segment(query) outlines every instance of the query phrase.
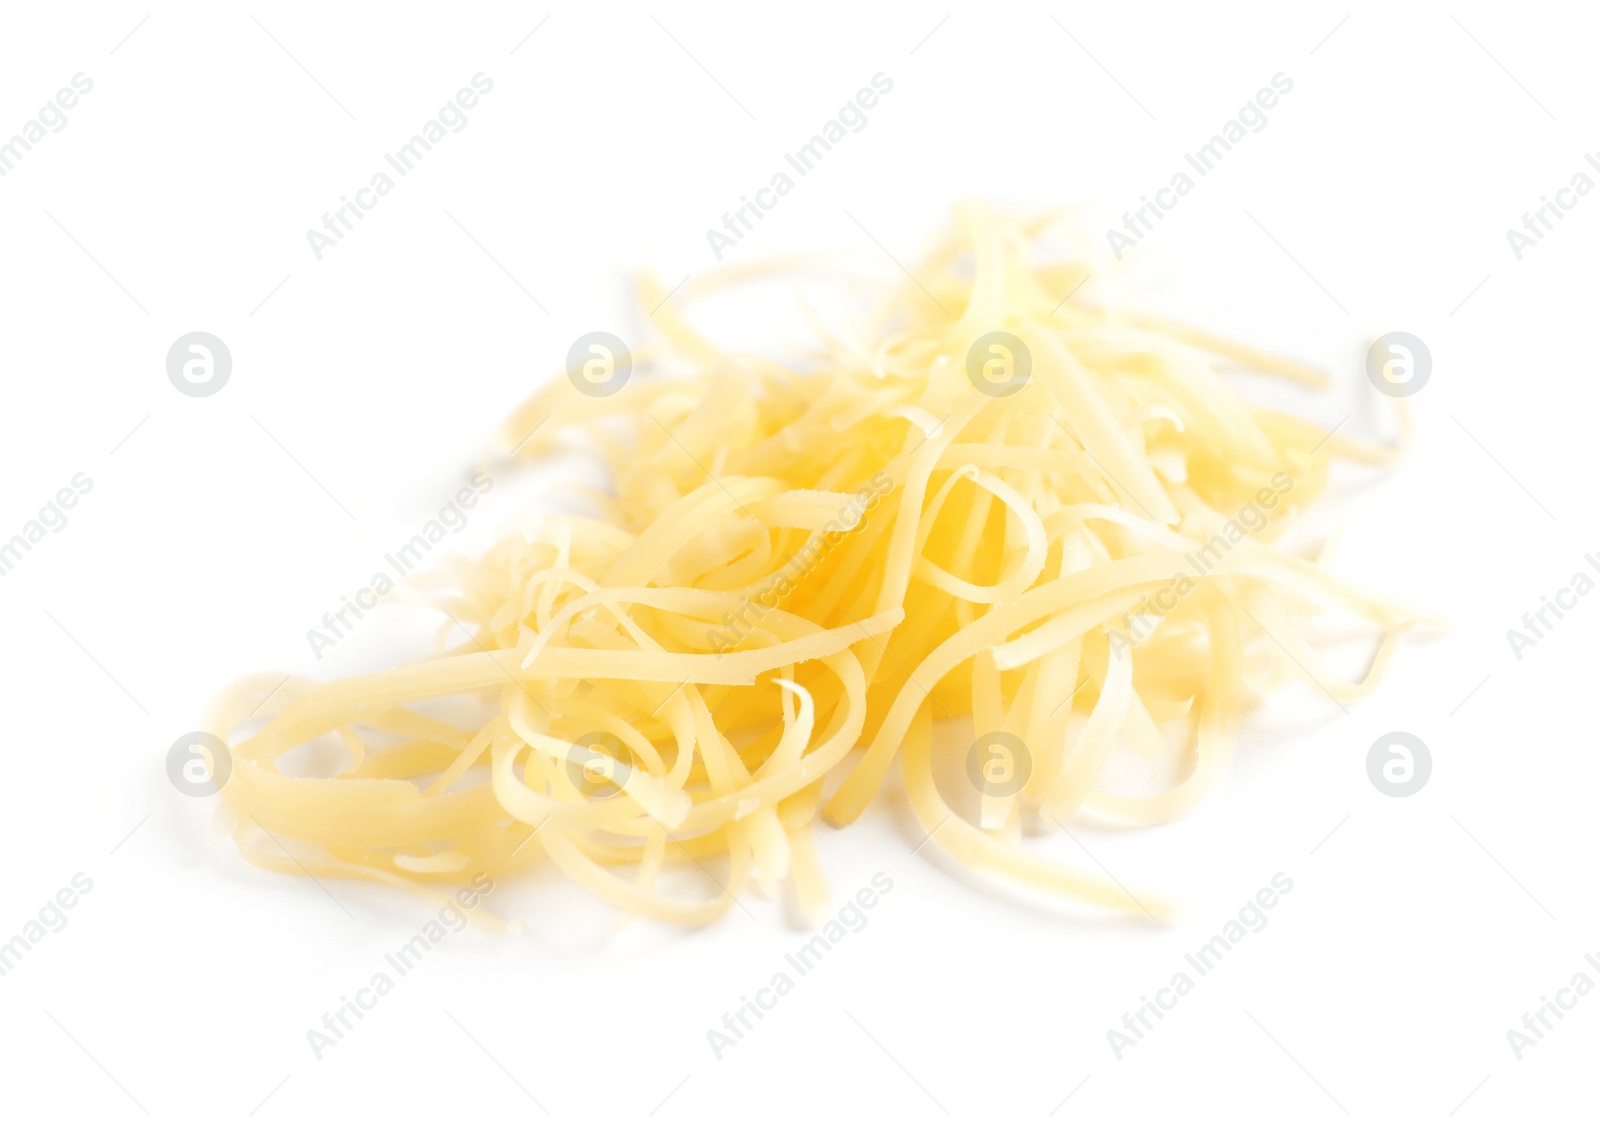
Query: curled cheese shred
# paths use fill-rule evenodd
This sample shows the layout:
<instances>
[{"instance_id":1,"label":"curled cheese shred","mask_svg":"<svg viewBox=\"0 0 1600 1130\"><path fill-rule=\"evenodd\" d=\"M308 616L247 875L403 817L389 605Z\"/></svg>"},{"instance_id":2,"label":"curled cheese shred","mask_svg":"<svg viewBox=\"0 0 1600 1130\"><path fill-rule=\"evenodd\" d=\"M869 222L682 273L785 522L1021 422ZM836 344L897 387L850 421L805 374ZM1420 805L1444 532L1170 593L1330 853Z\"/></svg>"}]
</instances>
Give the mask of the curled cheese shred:
<instances>
[{"instance_id":1,"label":"curled cheese shred","mask_svg":"<svg viewBox=\"0 0 1600 1130\"><path fill-rule=\"evenodd\" d=\"M267 868L380 881L434 896L451 883L551 866L624 912L692 926L722 916L748 891L789 891L813 919L829 905L812 827L856 820L899 760L911 810L927 838L959 863L1039 895L1138 915L1166 913L1166 901L1030 853L1022 834L1088 816L1134 826L1173 820L1192 807L1225 769L1240 715L1261 691L1298 677L1341 703L1370 691L1403 633L1427 617L1326 573L1323 563L1279 549L1279 535L1325 488L1334 459L1381 463L1399 448L1360 442L1238 398L1220 376L1226 365L1317 386L1317 372L1155 317L1058 299L1084 280L1081 263L1037 263L1046 221L1014 222L974 203L864 332L817 332L823 348L793 366L721 350L686 323L678 306L752 274L747 266L693 280L657 319L665 340L635 355L675 375L639 374L608 397L587 396L556 379L515 412L498 434L499 458L538 459L574 439L605 455L615 483L601 516L525 521L475 562L461 562L445 610L472 638L429 660L324 684L264 674L237 683L213 703L206 728L230 739L233 770L224 787L242 852ZM1311 619L1329 611L1364 620L1380 639L1368 672L1355 681L1335 674L1307 636ZM961 798L936 783L935 721L969 717L977 735ZM1173 762L1169 789L1132 796L1105 785L1105 768L1122 745ZM296 776L279 765L298 746L339 742L345 766L333 776ZM663 891L670 866L711 883L698 900ZM438 703L475 709L470 725L442 721ZM990 773L994 749L1011 756L1010 775Z\"/></svg>"}]
</instances>

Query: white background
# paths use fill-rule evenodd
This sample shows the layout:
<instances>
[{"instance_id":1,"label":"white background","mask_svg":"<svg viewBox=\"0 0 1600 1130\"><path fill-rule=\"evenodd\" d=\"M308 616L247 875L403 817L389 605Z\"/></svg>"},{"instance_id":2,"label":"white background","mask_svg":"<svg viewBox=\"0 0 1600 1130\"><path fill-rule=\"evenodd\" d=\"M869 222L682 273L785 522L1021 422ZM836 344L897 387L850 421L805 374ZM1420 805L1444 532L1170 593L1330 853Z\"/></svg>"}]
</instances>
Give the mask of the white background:
<instances>
[{"instance_id":1,"label":"white background","mask_svg":"<svg viewBox=\"0 0 1600 1130\"><path fill-rule=\"evenodd\" d=\"M1590 196L1518 262L1504 235L1600 149L1593 24L1579 5L862 5L478 6L12 5L0 33L0 135L9 135L81 70L94 88L0 183L5 400L0 419L0 541L81 471L94 487L0 584L6 710L0 936L10 936L79 871L94 889L0 984L0 1107L8 1124L153 1124L418 1125L485 1114L523 1124L936 1124L1153 1124L1198 1113L1227 1126L1571 1124L1592 1109L1600 997L1588 997L1519 1062L1505 1038L1598 949L1594 595L1517 660L1504 633L1600 552L1592 478L1598 196ZM262 873L241 864L206 801L179 796L163 772L166 751L226 681L265 668L329 677L396 662L420 647L427 619L370 620L319 662L304 634L458 487L492 427L592 328L648 336L626 286L642 266L673 283L713 265L704 233L880 70L895 88L731 256L736 261L813 247L912 262L963 195L1029 208L1084 202L1114 218L1161 184L1277 71L1294 91L1126 260L1151 303L1327 368L1337 385L1301 408L1358 436L1382 427L1360 360L1375 334L1403 328L1432 349L1412 458L1340 499L1342 572L1445 611L1451 630L1404 646L1383 689L1344 714L1314 692L1293 691L1247 732L1235 770L1197 815L1168 830L1039 840L1037 850L1179 898L1183 913L1166 928L1044 913L975 889L922 849L894 783L859 825L819 836L838 899L883 871L895 887L855 933L719 1063L704 1037L805 939L770 901L695 933L631 923L551 877L506 886L490 901L529 922L525 936L455 935L319 1063L304 1037L427 918L427 908L381 889ZM1278 871L1295 883L1268 921L1119 1062L1105 1036ZM317 261L304 235L480 70L495 89L345 240ZM1433 778L1405 801L1379 794L1363 768L1373 739L1394 729L1418 734L1433 751ZM235 360L228 387L206 399L180 395L164 373L167 347L192 329L218 334ZM450 548L477 549L540 484L508 474Z\"/></svg>"}]
</instances>

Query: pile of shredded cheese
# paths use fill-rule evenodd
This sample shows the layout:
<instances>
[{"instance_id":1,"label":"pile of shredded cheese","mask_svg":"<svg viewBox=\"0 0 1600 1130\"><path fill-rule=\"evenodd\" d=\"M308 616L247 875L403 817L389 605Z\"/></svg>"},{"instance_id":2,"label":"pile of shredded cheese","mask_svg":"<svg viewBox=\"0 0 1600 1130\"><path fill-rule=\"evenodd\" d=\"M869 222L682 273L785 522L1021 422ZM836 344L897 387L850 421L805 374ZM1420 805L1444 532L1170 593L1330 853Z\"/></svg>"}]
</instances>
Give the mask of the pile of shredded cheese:
<instances>
[{"instance_id":1,"label":"pile of shredded cheese","mask_svg":"<svg viewBox=\"0 0 1600 1130\"><path fill-rule=\"evenodd\" d=\"M689 298L743 278L734 270L692 284L654 318L665 340L608 396L558 377L525 404L500 431L499 457L535 460L564 445L600 451L615 483L598 516L529 519L459 572L445 611L474 637L425 661L326 683L268 673L238 682L212 705L206 728L233 741L226 795L242 853L282 872L369 878L428 893L485 873L496 878L550 866L625 912L688 925L713 921L749 890L792 894L815 921L830 901L812 840L818 818L843 826L860 817L897 763L921 834L959 863L1038 894L1142 915L1166 904L1031 853L1022 835L1084 816L1127 826L1168 822L1193 807L1226 766L1241 710L1293 678L1345 702L1367 691L1417 613L1328 575L1321 563L1276 547L1283 528L1322 491L1335 458L1378 464L1396 453L1242 400L1221 377L1231 367L1319 385L1318 373L1159 319L1063 298L1086 278L1082 262L1037 263L1050 219L1011 220L977 204L960 206L954 231L888 295L880 319L856 335L819 330L824 348L795 364L717 349L677 314ZM1377 646L1364 679L1341 678L1308 642L1312 618L1333 611L1370 623ZM1114 746L1170 761L1173 783L1157 792L1113 792L1102 778ZM331 737L349 750L335 777L295 776L278 768L285 753ZM970 717L971 749L935 743L935 720ZM675 897L674 870L694 874L709 897ZM452 699L479 711L471 725L442 720ZM271 691L276 712L246 737L260 702ZM938 772L945 756L972 771ZM647 281L647 307L666 296Z\"/></svg>"}]
</instances>

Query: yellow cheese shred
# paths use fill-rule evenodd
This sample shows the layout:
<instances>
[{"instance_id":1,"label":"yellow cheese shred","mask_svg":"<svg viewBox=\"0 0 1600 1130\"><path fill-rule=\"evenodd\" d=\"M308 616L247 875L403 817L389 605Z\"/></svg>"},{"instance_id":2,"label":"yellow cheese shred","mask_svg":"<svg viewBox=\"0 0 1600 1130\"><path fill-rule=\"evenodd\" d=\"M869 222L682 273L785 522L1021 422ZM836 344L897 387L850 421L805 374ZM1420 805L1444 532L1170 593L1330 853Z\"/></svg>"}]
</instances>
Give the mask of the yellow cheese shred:
<instances>
[{"instance_id":1,"label":"yellow cheese shred","mask_svg":"<svg viewBox=\"0 0 1600 1130\"><path fill-rule=\"evenodd\" d=\"M748 266L702 276L672 297L650 278L640 288L662 338L632 355L639 371L605 397L554 378L503 424L494 457L536 461L565 446L600 453L614 481L598 516L530 519L457 572L443 611L473 636L431 659L327 683L269 673L238 681L211 704L204 726L229 741L232 769L223 787L239 848L253 863L291 873L371 879L437 898L454 883L552 867L625 913L689 925L714 921L751 892L790 895L807 918L821 919L830 901L812 834L817 820L849 825L879 796L897 761L921 838L990 880L1048 898L1138 915L1170 913L1170 901L1049 860L1025 840L1079 819L1143 826L1182 816L1225 771L1242 710L1293 678L1342 703L1369 692L1401 636L1425 617L1278 547L1282 533L1325 489L1335 459L1378 464L1398 453L1248 402L1227 387L1224 370L1249 370L1314 387L1318 372L1152 315L1098 306L1076 293L1087 271L1077 260L1044 261L1049 220L1018 220L966 203L951 232L863 326L819 330L820 345L786 361L717 347L684 319L693 299L760 277ZM1338 676L1312 644L1313 619L1327 613L1357 618L1374 630L1374 659L1358 680ZM1104 782L1119 748L1166 761L1164 790L1122 793ZM279 767L287 754L331 743L343 761L333 776L302 776ZM481 924L507 924L477 907Z\"/></svg>"}]
</instances>

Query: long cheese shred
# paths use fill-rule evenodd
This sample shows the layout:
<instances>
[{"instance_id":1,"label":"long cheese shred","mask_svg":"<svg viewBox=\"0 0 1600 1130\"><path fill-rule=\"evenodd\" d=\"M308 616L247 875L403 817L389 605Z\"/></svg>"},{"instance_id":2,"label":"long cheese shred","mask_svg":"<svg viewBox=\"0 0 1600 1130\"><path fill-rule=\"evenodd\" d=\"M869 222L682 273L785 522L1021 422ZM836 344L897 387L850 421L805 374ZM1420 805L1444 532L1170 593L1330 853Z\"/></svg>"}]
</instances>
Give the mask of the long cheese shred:
<instances>
[{"instance_id":1,"label":"long cheese shred","mask_svg":"<svg viewBox=\"0 0 1600 1130\"><path fill-rule=\"evenodd\" d=\"M917 834L960 864L1026 893L1138 915L1169 913L1166 900L1028 850L1023 837L1080 820L1151 826L1188 812L1226 769L1242 710L1293 679L1343 704L1371 690L1401 635L1427 617L1325 572L1322 562L1278 548L1282 533L1325 488L1333 462L1385 463L1400 444L1369 444L1239 397L1222 375L1240 369L1319 386L1320 373L1182 326L1087 300L1082 261L1040 262L1052 219L1013 220L968 203L951 232L854 338L816 323L822 346L786 361L716 348L681 316L695 298L750 279L750 267L706 275L671 295L648 278L640 289L662 340L634 353L635 374L606 396L557 377L520 408L497 434L497 460L537 460L566 447L600 453L614 482L595 516L525 519L476 561L460 561L443 610L472 637L423 662L325 683L274 673L243 679L214 702L205 725L232 743L225 794L240 849L252 862L289 873L364 878L439 897L452 883L552 866L623 912L687 925L714 921L750 891L786 895L815 921L830 905L812 828L856 821L898 765ZM1371 627L1374 658L1358 680L1339 675L1313 643L1313 619L1337 612ZM1120 748L1165 765L1161 788L1117 791L1104 780ZM341 749L334 775L293 775L279 761L302 746ZM507 924L478 907L483 925Z\"/></svg>"}]
</instances>

